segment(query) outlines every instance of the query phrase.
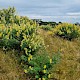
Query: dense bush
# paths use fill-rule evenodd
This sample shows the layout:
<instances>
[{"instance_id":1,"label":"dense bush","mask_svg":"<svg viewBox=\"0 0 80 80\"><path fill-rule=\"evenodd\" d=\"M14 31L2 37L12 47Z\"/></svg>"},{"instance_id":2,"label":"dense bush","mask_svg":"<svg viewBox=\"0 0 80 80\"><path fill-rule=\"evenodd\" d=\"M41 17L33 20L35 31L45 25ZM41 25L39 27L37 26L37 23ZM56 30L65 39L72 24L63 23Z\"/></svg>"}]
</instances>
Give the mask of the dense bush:
<instances>
[{"instance_id":1,"label":"dense bush","mask_svg":"<svg viewBox=\"0 0 80 80\"><path fill-rule=\"evenodd\" d=\"M15 15L15 8L14 7L12 8L4 9L0 10L0 23L2 23L6 25L13 22L13 19Z\"/></svg>"},{"instance_id":2,"label":"dense bush","mask_svg":"<svg viewBox=\"0 0 80 80\"><path fill-rule=\"evenodd\" d=\"M14 25L10 27L6 27L1 25L0 28L0 39L5 40L6 38L6 40L11 42L12 40L12 39L20 42L21 44L21 42L24 38L26 36L30 36L34 34L35 34L35 38L37 36L36 33L36 25L31 25L30 27L30 23L28 27L28 23L27 25L23 25L19 26L18 25ZM26 39L27 39L27 38L26 37Z\"/></svg>"},{"instance_id":3,"label":"dense bush","mask_svg":"<svg viewBox=\"0 0 80 80\"><path fill-rule=\"evenodd\" d=\"M21 49L25 51L27 55L28 54L31 53L29 54L34 54L34 52L35 52L41 47L43 47L40 45L43 45L42 38L41 40L40 36L34 34L30 36L24 36L24 38L21 42Z\"/></svg>"},{"instance_id":4,"label":"dense bush","mask_svg":"<svg viewBox=\"0 0 80 80\"><path fill-rule=\"evenodd\" d=\"M11 8L10 6L8 9L4 9L0 10L0 23L5 25L6 26L12 25L11 26L13 25L11 24L16 24L20 26L21 24L25 24L30 23L31 25L34 24L32 20L30 20L25 16L26 17L22 16L19 16L14 13L16 13L16 9L13 7Z\"/></svg>"},{"instance_id":5,"label":"dense bush","mask_svg":"<svg viewBox=\"0 0 80 80\"><path fill-rule=\"evenodd\" d=\"M29 57L31 57L31 61L30 59L27 67L27 65L24 66L24 72L27 74L32 75L32 79L34 79L34 78L38 80L40 79L43 80L48 80L49 79L51 74L50 70L53 68L54 64L57 64L55 63L59 62L60 58L60 53L58 52L57 54L52 57L54 58L50 58L48 55L48 54L41 53L41 54L34 55L32 58L31 54ZM23 60L25 60L26 63L27 57L23 56L22 56L23 58Z\"/></svg>"},{"instance_id":6,"label":"dense bush","mask_svg":"<svg viewBox=\"0 0 80 80\"><path fill-rule=\"evenodd\" d=\"M65 38L69 40L73 40L71 39L78 38L80 35L80 28L77 26L72 24L64 23L62 24L60 24L54 28L53 33L58 36Z\"/></svg>"}]
</instances>

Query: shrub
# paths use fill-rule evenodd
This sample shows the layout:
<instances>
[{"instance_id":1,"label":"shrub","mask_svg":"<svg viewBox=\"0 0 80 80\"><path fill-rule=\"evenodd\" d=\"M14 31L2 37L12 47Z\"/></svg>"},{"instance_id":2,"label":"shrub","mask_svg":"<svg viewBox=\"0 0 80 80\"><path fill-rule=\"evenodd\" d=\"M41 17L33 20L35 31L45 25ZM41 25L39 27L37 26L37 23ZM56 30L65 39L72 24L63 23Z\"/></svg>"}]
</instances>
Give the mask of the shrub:
<instances>
[{"instance_id":1,"label":"shrub","mask_svg":"<svg viewBox=\"0 0 80 80\"><path fill-rule=\"evenodd\" d=\"M41 37L37 35L33 34L30 36L28 36L24 35L24 39L21 41L21 45L20 45L22 50L24 50L26 54L26 55L30 54L34 54L37 50L38 51L39 48L43 46L41 45L44 45L44 43Z\"/></svg>"},{"instance_id":2,"label":"shrub","mask_svg":"<svg viewBox=\"0 0 80 80\"><path fill-rule=\"evenodd\" d=\"M45 30L52 30L52 26L48 25L42 25L41 28Z\"/></svg>"},{"instance_id":3,"label":"shrub","mask_svg":"<svg viewBox=\"0 0 80 80\"><path fill-rule=\"evenodd\" d=\"M0 10L0 23L5 25L6 26L12 25L11 26L14 24L16 24L20 26L21 24L25 24L30 23L30 25L34 24L35 23L31 20L30 20L25 16L26 17L22 16L19 16L15 14L16 11L14 7L9 7L8 9L4 9Z\"/></svg>"},{"instance_id":4,"label":"shrub","mask_svg":"<svg viewBox=\"0 0 80 80\"><path fill-rule=\"evenodd\" d=\"M24 35L29 36L33 35L34 33L36 38L37 34L36 36L36 25L32 25L28 24L24 25L26 24L19 26L15 24L14 25L10 27L6 27L2 25L0 25L0 39L2 42L2 39L4 43L6 39L6 42L8 42L7 45L7 47L9 47L8 43L9 44L13 43L13 47L15 45L16 47L15 43L16 45L16 41L19 42L19 44L17 45L21 46L19 45L20 44L22 43L20 42L24 39ZM28 37L28 38L32 39L29 37ZM5 43L4 46L6 46Z\"/></svg>"},{"instance_id":5,"label":"shrub","mask_svg":"<svg viewBox=\"0 0 80 80\"><path fill-rule=\"evenodd\" d=\"M64 24L60 24L54 28L53 33L58 36L65 38L69 40L71 40L75 38L78 38L80 35L80 28L77 26L73 24L63 23Z\"/></svg>"},{"instance_id":6,"label":"shrub","mask_svg":"<svg viewBox=\"0 0 80 80\"><path fill-rule=\"evenodd\" d=\"M41 54L34 55L30 61L29 61L28 65L25 65L24 70L24 72L30 75L32 75L32 80L34 78L38 80L39 79L41 79L44 80L42 79L47 80L49 79L51 74L50 70L52 69L53 65L55 65L60 59L60 54L59 53L53 56L53 58L51 58L47 55L49 54L45 54L41 53ZM25 55L23 59L26 61Z\"/></svg>"}]
</instances>

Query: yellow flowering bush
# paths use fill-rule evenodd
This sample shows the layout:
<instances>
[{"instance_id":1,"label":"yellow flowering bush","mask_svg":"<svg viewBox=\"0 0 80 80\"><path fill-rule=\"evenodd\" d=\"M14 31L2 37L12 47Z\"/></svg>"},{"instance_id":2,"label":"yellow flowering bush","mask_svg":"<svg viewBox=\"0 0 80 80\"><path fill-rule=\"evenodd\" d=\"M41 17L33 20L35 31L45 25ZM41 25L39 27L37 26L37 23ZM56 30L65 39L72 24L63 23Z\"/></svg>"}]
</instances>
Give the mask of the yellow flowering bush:
<instances>
[{"instance_id":1,"label":"yellow flowering bush","mask_svg":"<svg viewBox=\"0 0 80 80\"><path fill-rule=\"evenodd\" d=\"M14 14L15 10L14 8L10 8L8 9L0 10L0 47L6 50L7 50L11 49L10 50L14 49L19 51L19 54L20 52L20 50L22 54L20 54L19 55L22 67L23 67L24 71L26 74L30 74L30 77L32 74L32 78L35 78L41 80L39 79L45 80L50 78L50 74L49 70L52 68L53 64L57 64L55 63L57 62L59 58L57 60L57 57L53 56L55 57L51 59L48 55L44 54L37 54L38 50L42 47L44 47L44 42L40 36L38 35L36 29L37 31L37 27L36 23L31 20L30 20L26 17L18 16ZM51 27L46 26L48 27L44 29L48 29ZM3 16L4 15L6 16Z\"/></svg>"},{"instance_id":2,"label":"yellow flowering bush","mask_svg":"<svg viewBox=\"0 0 80 80\"><path fill-rule=\"evenodd\" d=\"M53 65L55 65L59 60L60 62L60 54L58 53L55 55L53 55L52 59L47 55L49 54L42 53L40 54L34 55L30 61L29 61L28 65L31 65L29 66L26 65L25 70L27 70L27 74L32 75L32 78L35 78L37 80L43 79L41 80L45 79L43 80L48 80L50 77L50 73L51 75L50 70L52 69Z\"/></svg>"},{"instance_id":3,"label":"yellow flowering bush","mask_svg":"<svg viewBox=\"0 0 80 80\"><path fill-rule=\"evenodd\" d=\"M53 33L55 35L65 38L69 40L71 40L75 38L78 38L80 35L80 28L77 26L73 24L65 23L61 24L60 24L54 28Z\"/></svg>"},{"instance_id":4,"label":"yellow flowering bush","mask_svg":"<svg viewBox=\"0 0 80 80\"><path fill-rule=\"evenodd\" d=\"M0 23L6 25L4 26L8 26L11 25L16 24L20 26L22 24L27 24L29 23L31 25L35 23L31 20L30 20L25 16L19 16L15 14L16 10L14 7L8 7L10 8L0 10ZM30 25L28 25L28 26L29 26Z\"/></svg>"}]
</instances>

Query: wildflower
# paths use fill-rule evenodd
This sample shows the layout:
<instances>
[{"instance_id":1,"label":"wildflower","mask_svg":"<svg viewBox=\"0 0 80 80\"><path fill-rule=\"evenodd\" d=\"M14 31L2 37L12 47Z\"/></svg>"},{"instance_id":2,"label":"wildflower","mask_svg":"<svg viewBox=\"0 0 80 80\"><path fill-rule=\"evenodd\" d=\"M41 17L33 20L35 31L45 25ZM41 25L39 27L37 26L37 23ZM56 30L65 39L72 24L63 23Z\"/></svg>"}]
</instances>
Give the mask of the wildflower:
<instances>
[{"instance_id":1,"label":"wildflower","mask_svg":"<svg viewBox=\"0 0 80 80\"><path fill-rule=\"evenodd\" d=\"M46 65L44 65L44 70L46 67Z\"/></svg>"},{"instance_id":2,"label":"wildflower","mask_svg":"<svg viewBox=\"0 0 80 80\"><path fill-rule=\"evenodd\" d=\"M31 66L29 66L29 69L31 69Z\"/></svg>"},{"instance_id":3,"label":"wildflower","mask_svg":"<svg viewBox=\"0 0 80 80\"><path fill-rule=\"evenodd\" d=\"M49 73L48 77L49 79L51 75Z\"/></svg>"},{"instance_id":4,"label":"wildflower","mask_svg":"<svg viewBox=\"0 0 80 80\"><path fill-rule=\"evenodd\" d=\"M32 55L31 54L29 55L30 59L32 59Z\"/></svg>"},{"instance_id":5,"label":"wildflower","mask_svg":"<svg viewBox=\"0 0 80 80\"><path fill-rule=\"evenodd\" d=\"M25 68L24 71L26 74L28 72Z\"/></svg>"},{"instance_id":6,"label":"wildflower","mask_svg":"<svg viewBox=\"0 0 80 80\"><path fill-rule=\"evenodd\" d=\"M23 35L23 38L26 39L26 35Z\"/></svg>"},{"instance_id":7,"label":"wildflower","mask_svg":"<svg viewBox=\"0 0 80 80\"><path fill-rule=\"evenodd\" d=\"M43 70L43 73L46 73L46 70Z\"/></svg>"},{"instance_id":8,"label":"wildflower","mask_svg":"<svg viewBox=\"0 0 80 80\"><path fill-rule=\"evenodd\" d=\"M17 35L18 38L19 36L19 32L18 31L16 35Z\"/></svg>"},{"instance_id":9,"label":"wildflower","mask_svg":"<svg viewBox=\"0 0 80 80\"><path fill-rule=\"evenodd\" d=\"M29 56L28 58L28 62L31 60Z\"/></svg>"},{"instance_id":10,"label":"wildflower","mask_svg":"<svg viewBox=\"0 0 80 80\"><path fill-rule=\"evenodd\" d=\"M24 48L26 54L28 55L27 50L27 48Z\"/></svg>"},{"instance_id":11,"label":"wildflower","mask_svg":"<svg viewBox=\"0 0 80 80\"><path fill-rule=\"evenodd\" d=\"M31 46L28 47L31 48Z\"/></svg>"},{"instance_id":12,"label":"wildflower","mask_svg":"<svg viewBox=\"0 0 80 80\"><path fill-rule=\"evenodd\" d=\"M52 63L52 59L50 59L50 63Z\"/></svg>"}]
</instances>

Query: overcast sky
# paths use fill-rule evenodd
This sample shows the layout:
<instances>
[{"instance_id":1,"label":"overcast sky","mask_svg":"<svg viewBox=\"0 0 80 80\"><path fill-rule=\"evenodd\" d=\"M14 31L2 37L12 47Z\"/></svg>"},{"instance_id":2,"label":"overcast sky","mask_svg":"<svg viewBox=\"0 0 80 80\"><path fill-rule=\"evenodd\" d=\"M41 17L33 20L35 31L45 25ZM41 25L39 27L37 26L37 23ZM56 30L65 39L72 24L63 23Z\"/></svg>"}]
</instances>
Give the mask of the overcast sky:
<instances>
[{"instance_id":1,"label":"overcast sky","mask_svg":"<svg viewBox=\"0 0 80 80\"><path fill-rule=\"evenodd\" d=\"M74 22L72 23L76 22L80 22L80 0L0 0L0 9L7 8L10 6L13 7L13 6L15 7L17 11L16 13L20 15L28 16L30 18L37 18L47 21L55 21L60 22L58 21L67 22Z\"/></svg>"}]
</instances>

